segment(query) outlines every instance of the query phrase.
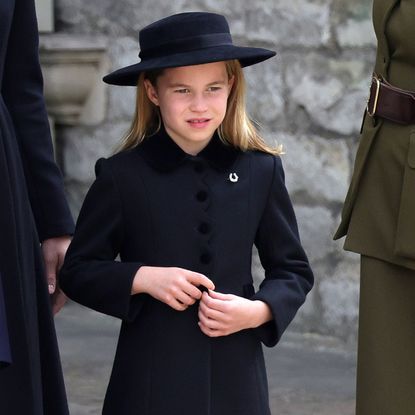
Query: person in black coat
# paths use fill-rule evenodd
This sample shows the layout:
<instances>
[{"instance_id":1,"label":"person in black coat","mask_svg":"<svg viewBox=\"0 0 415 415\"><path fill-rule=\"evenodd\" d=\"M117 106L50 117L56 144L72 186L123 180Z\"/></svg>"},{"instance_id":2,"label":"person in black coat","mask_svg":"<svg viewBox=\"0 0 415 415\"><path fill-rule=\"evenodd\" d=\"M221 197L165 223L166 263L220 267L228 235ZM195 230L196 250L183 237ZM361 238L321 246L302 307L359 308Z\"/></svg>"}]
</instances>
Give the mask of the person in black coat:
<instances>
[{"instance_id":1,"label":"person in black coat","mask_svg":"<svg viewBox=\"0 0 415 415\"><path fill-rule=\"evenodd\" d=\"M79 216L75 233L60 275L63 290L75 301L123 320L117 351L103 409L104 415L231 415L270 415L266 374L261 343L274 347L313 285L313 275L299 239L294 212L284 184L284 175L278 149L269 148L256 131L245 112L243 72L241 68L271 58L275 53L265 49L233 46L225 17L210 13L185 13L167 17L140 31L141 62L111 73L103 79L109 84L137 86L137 108L134 121L118 153L107 159L100 159L96 166L97 178L88 193ZM256 245L266 276L255 294L251 272L252 249Z\"/></svg>"},{"instance_id":2,"label":"person in black coat","mask_svg":"<svg viewBox=\"0 0 415 415\"><path fill-rule=\"evenodd\" d=\"M74 226L64 194L61 174L54 161L52 144L42 90L43 86L38 56L38 36L34 2L30 0L0 0L0 192L1 196L0 211L0 415L66 415L68 411L52 315L52 311L57 312L64 302L64 296L56 282L56 275L70 241Z\"/></svg>"}]
</instances>

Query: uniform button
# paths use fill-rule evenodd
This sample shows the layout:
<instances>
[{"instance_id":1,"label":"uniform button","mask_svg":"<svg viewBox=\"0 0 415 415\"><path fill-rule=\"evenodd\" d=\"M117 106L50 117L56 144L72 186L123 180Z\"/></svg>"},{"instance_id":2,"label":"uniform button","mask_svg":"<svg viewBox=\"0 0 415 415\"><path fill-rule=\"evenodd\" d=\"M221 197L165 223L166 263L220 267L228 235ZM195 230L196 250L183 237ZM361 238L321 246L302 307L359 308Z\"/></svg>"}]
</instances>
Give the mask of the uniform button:
<instances>
[{"instance_id":1,"label":"uniform button","mask_svg":"<svg viewBox=\"0 0 415 415\"><path fill-rule=\"evenodd\" d=\"M203 202L207 200L208 195L206 191L199 191L198 193L197 191L196 198L199 202Z\"/></svg>"},{"instance_id":2,"label":"uniform button","mask_svg":"<svg viewBox=\"0 0 415 415\"><path fill-rule=\"evenodd\" d=\"M198 230L201 234L206 234L210 232L211 228L211 227L208 223L204 222L199 225Z\"/></svg>"},{"instance_id":3,"label":"uniform button","mask_svg":"<svg viewBox=\"0 0 415 415\"><path fill-rule=\"evenodd\" d=\"M209 264L211 262L212 258L212 256L208 253L203 253L200 257L200 262L203 264Z\"/></svg>"}]
</instances>

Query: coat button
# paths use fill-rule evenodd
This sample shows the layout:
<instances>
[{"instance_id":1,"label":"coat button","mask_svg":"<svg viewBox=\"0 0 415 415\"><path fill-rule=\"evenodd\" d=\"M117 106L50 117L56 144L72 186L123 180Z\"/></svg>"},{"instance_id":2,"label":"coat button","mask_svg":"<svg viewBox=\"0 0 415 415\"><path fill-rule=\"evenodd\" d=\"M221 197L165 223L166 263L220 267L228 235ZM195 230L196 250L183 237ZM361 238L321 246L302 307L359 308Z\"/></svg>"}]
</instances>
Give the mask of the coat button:
<instances>
[{"instance_id":1,"label":"coat button","mask_svg":"<svg viewBox=\"0 0 415 415\"><path fill-rule=\"evenodd\" d=\"M203 222L199 225L198 229L199 233L204 234L208 234L210 232L211 228L211 227L208 223L204 222Z\"/></svg>"},{"instance_id":2,"label":"coat button","mask_svg":"<svg viewBox=\"0 0 415 415\"><path fill-rule=\"evenodd\" d=\"M196 199L200 202L202 202L206 201L208 196L207 192L202 190L202 191L197 192L196 197Z\"/></svg>"},{"instance_id":3,"label":"coat button","mask_svg":"<svg viewBox=\"0 0 415 415\"><path fill-rule=\"evenodd\" d=\"M211 254L206 252L202 254L201 254L200 258L200 262L203 264L209 264L211 262L212 258Z\"/></svg>"}]
</instances>

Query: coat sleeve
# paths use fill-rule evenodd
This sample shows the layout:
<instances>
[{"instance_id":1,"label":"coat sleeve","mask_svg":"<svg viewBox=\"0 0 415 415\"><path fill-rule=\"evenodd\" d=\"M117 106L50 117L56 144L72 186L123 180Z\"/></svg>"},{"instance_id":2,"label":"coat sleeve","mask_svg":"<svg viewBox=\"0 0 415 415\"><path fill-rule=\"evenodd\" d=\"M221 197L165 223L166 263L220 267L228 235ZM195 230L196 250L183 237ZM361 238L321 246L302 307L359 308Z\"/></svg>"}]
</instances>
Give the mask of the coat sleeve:
<instances>
[{"instance_id":1,"label":"coat sleeve","mask_svg":"<svg viewBox=\"0 0 415 415\"><path fill-rule=\"evenodd\" d=\"M294 317L298 309L304 302L307 294L313 286L314 277L300 241L295 215L284 181L284 174L280 158L274 156L274 167L273 178L269 192L268 199L257 231L255 243L258 250L261 263L265 271L265 277L260 286L258 292L250 299L264 301L271 309L273 316L273 320L255 329L262 342L269 347L276 345L287 327Z\"/></svg>"},{"instance_id":2,"label":"coat sleeve","mask_svg":"<svg viewBox=\"0 0 415 415\"><path fill-rule=\"evenodd\" d=\"M42 241L49 238L73 233L74 224L65 197L62 176L54 161L52 144L43 94L43 81L39 62L37 25L34 4L33 0L20 0L15 2L15 8L6 53L4 73L1 92L11 116L20 151L31 204L40 240Z\"/></svg>"},{"instance_id":3,"label":"coat sleeve","mask_svg":"<svg viewBox=\"0 0 415 415\"><path fill-rule=\"evenodd\" d=\"M66 255L65 261L60 273L60 281L61 287L68 297L79 303L95 310L124 320L131 321L136 317L145 301L146 295L142 294L131 296L131 289L134 276L142 264L138 262L121 262L116 259L121 250L124 236L124 228L122 208L118 190L108 160L100 159L96 165L97 178L87 194L78 218L74 236Z\"/></svg>"}]
</instances>

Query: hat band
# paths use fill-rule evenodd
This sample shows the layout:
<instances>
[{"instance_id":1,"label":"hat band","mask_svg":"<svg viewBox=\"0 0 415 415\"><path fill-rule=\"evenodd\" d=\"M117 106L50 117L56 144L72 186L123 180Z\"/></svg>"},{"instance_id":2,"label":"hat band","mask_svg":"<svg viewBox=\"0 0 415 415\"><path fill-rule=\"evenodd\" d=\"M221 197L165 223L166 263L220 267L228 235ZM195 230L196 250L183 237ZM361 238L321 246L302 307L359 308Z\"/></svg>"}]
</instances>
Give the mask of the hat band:
<instances>
[{"instance_id":1,"label":"hat band","mask_svg":"<svg viewBox=\"0 0 415 415\"><path fill-rule=\"evenodd\" d=\"M233 45L231 35L228 33L217 33L213 34L209 34L179 39L140 51L139 56L142 60L145 59L161 57L168 55L206 48L218 46Z\"/></svg>"}]
</instances>

